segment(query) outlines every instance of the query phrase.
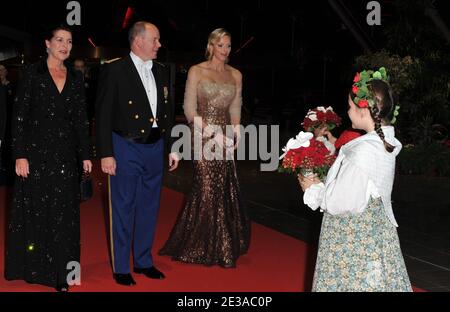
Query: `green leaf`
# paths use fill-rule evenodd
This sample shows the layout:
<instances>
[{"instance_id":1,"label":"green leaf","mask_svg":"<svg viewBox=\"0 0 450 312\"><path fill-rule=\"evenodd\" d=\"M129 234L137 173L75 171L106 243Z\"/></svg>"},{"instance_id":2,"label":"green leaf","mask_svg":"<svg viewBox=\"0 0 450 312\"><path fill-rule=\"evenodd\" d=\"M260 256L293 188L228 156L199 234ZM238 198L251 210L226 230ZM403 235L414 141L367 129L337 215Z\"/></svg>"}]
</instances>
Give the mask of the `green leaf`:
<instances>
[{"instance_id":1,"label":"green leaf","mask_svg":"<svg viewBox=\"0 0 450 312\"><path fill-rule=\"evenodd\" d=\"M368 80L370 77L371 73L368 71L364 71L360 73L360 76L361 80Z\"/></svg>"},{"instance_id":2,"label":"green leaf","mask_svg":"<svg viewBox=\"0 0 450 312\"><path fill-rule=\"evenodd\" d=\"M387 72L385 68L386 67L381 67L379 70L379 71L381 74L383 80L387 80L388 76L387 78Z\"/></svg>"},{"instance_id":3,"label":"green leaf","mask_svg":"<svg viewBox=\"0 0 450 312\"><path fill-rule=\"evenodd\" d=\"M382 74L378 71L374 73L372 77L374 78L372 79L376 79L381 80L382 78Z\"/></svg>"},{"instance_id":4,"label":"green leaf","mask_svg":"<svg viewBox=\"0 0 450 312\"><path fill-rule=\"evenodd\" d=\"M363 94L368 94L369 93L369 89L368 89L367 85L365 85L359 89L363 92L365 93Z\"/></svg>"}]
</instances>

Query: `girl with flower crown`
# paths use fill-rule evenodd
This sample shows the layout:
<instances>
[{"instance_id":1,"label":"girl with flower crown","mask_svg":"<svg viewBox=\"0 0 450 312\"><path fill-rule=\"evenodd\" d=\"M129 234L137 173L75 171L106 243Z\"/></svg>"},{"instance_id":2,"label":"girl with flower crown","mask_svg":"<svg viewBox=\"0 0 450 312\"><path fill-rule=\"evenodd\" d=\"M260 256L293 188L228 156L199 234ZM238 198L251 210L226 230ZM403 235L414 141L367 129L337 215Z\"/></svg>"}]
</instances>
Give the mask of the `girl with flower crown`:
<instances>
[{"instance_id":1,"label":"girl with flower crown","mask_svg":"<svg viewBox=\"0 0 450 312\"><path fill-rule=\"evenodd\" d=\"M392 92L388 82L387 72L383 67L376 71L363 71L355 77L354 84L348 100L349 106L348 113L353 128L363 130L367 133L341 147L338 157L328 173L325 183L313 176L305 177L299 175L299 180L304 193L303 202L315 211L318 207L324 212L313 284L313 291L412 291L400 246L397 231L397 224L392 210L391 197L395 168L395 159L403 146L395 137L393 124L398 113L398 106L394 107Z\"/></svg>"}]
</instances>

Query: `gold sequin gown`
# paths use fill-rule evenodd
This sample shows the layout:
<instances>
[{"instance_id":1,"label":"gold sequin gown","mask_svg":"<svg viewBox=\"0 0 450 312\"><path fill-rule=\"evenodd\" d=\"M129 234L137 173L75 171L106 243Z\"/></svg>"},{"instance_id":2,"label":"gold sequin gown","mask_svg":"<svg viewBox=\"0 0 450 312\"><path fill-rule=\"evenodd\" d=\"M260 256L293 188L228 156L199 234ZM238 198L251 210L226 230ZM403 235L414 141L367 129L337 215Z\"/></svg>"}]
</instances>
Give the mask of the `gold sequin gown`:
<instances>
[{"instance_id":1,"label":"gold sequin gown","mask_svg":"<svg viewBox=\"0 0 450 312\"><path fill-rule=\"evenodd\" d=\"M219 265L223 267L235 267L238 257L246 253L249 247L250 237L250 223L241 195L234 160L206 160L206 156L202 159L193 161L193 185L185 206L179 214L169 238L158 254L171 256L172 260L205 265ZM230 116L240 115L241 99L241 87L233 84L223 83L218 83L211 81L201 81L195 86L187 80L184 108L187 119L191 120L193 115L202 117L205 122L210 125L220 125L225 133L225 126L230 124ZM209 139L203 139L204 144ZM193 127L191 122L191 131Z\"/></svg>"}]
</instances>

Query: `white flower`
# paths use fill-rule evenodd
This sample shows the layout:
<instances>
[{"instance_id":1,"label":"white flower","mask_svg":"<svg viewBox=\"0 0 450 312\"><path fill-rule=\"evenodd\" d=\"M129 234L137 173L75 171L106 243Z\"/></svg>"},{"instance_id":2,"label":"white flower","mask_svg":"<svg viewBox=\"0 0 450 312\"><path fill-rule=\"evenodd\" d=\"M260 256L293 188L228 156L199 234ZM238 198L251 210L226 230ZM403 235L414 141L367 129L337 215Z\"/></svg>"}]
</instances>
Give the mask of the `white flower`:
<instances>
[{"instance_id":1,"label":"white flower","mask_svg":"<svg viewBox=\"0 0 450 312\"><path fill-rule=\"evenodd\" d=\"M326 113L328 111L333 111L333 108L330 106L326 108L321 106L316 108L318 109L316 110Z\"/></svg>"},{"instance_id":2,"label":"white flower","mask_svg":"<svg viewBox=\"0 0 450 312\"><path fill-rule=\"evenodd\" d=\"M326 111L326 109L324 107L320 106L316 108L318 109L317 110L325 113Z\"/></svg>"},{"instance_id":3,"label":"white flower","mask_svg":"<svg viewBox=\"0 0 450 312\"><path fill-rule=\"evenodd\" d=\"M313 137L313 134L309 132L305 132L301 131L295 138L292 138L288 141L287 145L281 150L285 153L278 159L283 159L289 150L301 148L299 147L309 147L310 145L310 141Z\"/></svg>"},{"instance_id":4,"label":"white flower","mask_svg":"<svg viewBox=\"0 0 450 312\"><path fill-rule=\"evenodd\" d=\"M308 113L307 118L311 120L311 121L315 121L319 120L317 118L317 114L314 112L310 112L312 113Z\"/></svg>"}]
</instances>

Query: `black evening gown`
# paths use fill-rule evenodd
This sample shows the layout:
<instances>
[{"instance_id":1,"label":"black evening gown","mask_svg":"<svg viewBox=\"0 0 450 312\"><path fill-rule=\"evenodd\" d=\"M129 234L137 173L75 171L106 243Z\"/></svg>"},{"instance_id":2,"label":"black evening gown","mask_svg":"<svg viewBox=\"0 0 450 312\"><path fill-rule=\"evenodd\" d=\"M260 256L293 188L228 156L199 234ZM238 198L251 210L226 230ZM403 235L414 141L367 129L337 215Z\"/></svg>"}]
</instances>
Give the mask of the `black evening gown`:
<instances>
[{"instance_id":1,"label":"black evening gown","mask_svg":"<svg viewBox=\"0 0 450 312\"><path fill-rule=\"evenodd\" d=\"M84 89L81 74L68 68L66 81L61 94L57 88L49 72L46 60L28 66L18 88L13 111L13 124L12 135L14 159L25 158L29 160L30 174L27 178L16 177L8 223L5 276L7 280L21 279L25 281L54 287L65 282L68 274L67 264L72 261L80 261L79 173L81 161L89 159L89 148L88 125L86 114Z\"/></svg>"}]
</instances>

